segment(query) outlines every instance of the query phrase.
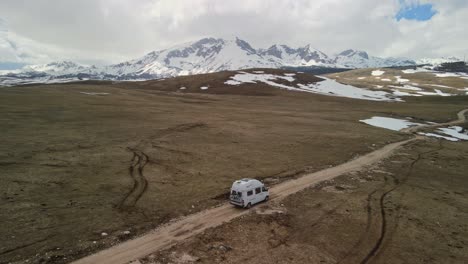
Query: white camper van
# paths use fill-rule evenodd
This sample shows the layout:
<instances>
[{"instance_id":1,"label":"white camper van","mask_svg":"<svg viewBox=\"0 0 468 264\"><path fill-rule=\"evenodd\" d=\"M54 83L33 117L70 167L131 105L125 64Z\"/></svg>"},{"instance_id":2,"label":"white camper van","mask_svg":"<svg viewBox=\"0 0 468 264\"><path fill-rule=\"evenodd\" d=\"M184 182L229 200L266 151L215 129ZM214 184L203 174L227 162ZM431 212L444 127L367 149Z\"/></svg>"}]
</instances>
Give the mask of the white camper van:
<instances>
[{"instance_id":1,"label":"white camper van","mask_svg":"<svg viewBox=\"0 0 468 264\"><path fill-rule=\"evenodd\" d=\"M269 192L267 187L261 182L255 179L244 178L240 180L235 181L232 186L230 196L230 203L234 205L246 208L250 208L253 205L260 202L269 200Z\"/></svg>"}]
</instances>

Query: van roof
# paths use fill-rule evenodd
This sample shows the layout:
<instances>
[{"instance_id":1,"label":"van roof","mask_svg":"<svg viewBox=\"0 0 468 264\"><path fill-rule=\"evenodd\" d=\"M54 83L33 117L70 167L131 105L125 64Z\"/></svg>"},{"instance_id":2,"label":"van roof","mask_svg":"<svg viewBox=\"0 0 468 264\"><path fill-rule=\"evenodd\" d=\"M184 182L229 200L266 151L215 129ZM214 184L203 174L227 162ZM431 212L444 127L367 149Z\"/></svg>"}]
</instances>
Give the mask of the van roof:
<instances>
[{"instance_id":1,"label":"van roof","mask_svg":"<svg viewBox=\"0 0 468 264\"><path fill-rule=\"evenodd\" d=\"M258 187L263 186L263 183L255 179L247 178L243 178L243 179L235 181L232 186L232 189L239 191L243 191L249 189L255 188Z\"/></svg>"}]
</instances>

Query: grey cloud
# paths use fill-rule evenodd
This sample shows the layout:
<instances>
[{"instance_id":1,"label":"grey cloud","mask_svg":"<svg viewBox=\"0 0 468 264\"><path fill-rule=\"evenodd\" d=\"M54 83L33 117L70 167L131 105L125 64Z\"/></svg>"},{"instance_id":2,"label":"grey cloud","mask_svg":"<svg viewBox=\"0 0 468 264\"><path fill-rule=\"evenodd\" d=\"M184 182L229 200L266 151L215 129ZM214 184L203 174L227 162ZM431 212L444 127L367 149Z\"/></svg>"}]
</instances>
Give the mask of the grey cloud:
<instances>
[{"instance_id":1,"label":"grey cloud","mask_svg":"<svg viewBox=\"0 0 468 264\"><path fill-rule=\"evenodd\" d=\"M282 43L294 46L309 44L330 54L349 48L362 49L379 56L435 57L440 56L458 56L466 51L468 44L468 33L463 21L468 15L468 3L464 0L442 1L432 1L438 12L431 21L419 22L402 20L398 22L393 18L400 6L400 0L379 1L371 0L246 0L228 1L206 0L82 0L78 1L56 0L2 0L0 4L0 17L6 21L8 32L0 34L0 59L8 57L34 62L65 58L85 62L116 62L141 56L147 52L208 36L222 37L237 36L244 38L257 48L276 43ZM7 39L18 46L18 50L8 49L2 45ZM28 56L22 58L13 52L20 52ZM408 0L404 4L426 1Z\"/></svg>"}]
</instances>

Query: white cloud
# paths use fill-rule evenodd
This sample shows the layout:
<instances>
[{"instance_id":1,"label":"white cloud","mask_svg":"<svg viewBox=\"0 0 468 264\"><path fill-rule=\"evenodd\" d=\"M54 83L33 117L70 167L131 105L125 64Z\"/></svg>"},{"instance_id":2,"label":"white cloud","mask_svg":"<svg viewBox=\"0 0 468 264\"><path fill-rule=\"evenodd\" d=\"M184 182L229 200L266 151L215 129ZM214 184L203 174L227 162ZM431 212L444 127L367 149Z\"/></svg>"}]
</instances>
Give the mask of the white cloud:
<instances>
[{"instance_id":1,"label":"white cloud","mask_svg":"<svg viewBox=\"0 0 468 264\"><path fill-rule=\"evenodd\" d=\"M404 20L396 21L394 17L402 5L429 2L416 0L389 0L385 1L365 0L245 0L228 1L208 0L86 0L74 1L52 0L1 0L0 5L0 17L7 21L9 32L0 33L0 61L13 59L34 62L62 59L71 59L83 62L115 62L141 56L147 52L207 36L225 37L238 36L247 40L255 47L263 47L275 43L283 43L295 46L311 44L329 54L349 48L362 49L379 56L435 57L442 56L463 56L468 46L468 30L465 24L468 13L468 2L464 0L431 0L437 13L431 20L422 22ZM12 48L8 43L14 43L17 48Z\"/></svg>"},{"instance_id":2,"label":"white cloud","mask_svg":"<svg viewBox=\"0 0 468 264\"><path fill-rule=\"evenodd\" d=\"M20 62L37 63L43 61L49 60L51 59L48 55L49 52L53 53L56 49L47 47L29 39L21 37L14 33L7 30L1 20L0 23L0 62Z\"/></svg>"}]
</instances>

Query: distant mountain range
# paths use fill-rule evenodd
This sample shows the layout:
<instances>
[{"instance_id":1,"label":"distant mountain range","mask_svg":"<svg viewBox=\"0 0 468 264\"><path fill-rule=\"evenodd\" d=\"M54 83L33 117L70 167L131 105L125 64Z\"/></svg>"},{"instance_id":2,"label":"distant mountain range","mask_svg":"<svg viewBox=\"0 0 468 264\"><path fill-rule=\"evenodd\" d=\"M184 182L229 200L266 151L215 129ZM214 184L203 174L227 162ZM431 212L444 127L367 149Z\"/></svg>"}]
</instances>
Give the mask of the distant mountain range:
<instances>
[{"instance_id":1,"label":"distant mountain range","mask_svg":"<svg viewBox=\"0 0 468 264\"><path fill-rule=\"evenodd\" d=\"M238 38L233 39L205 38L200 40L175 46L167 49L151 52L140 58L116 64L101 67L81 65L70 61L55 62L42 65L28 65L18 70L0 71L0 85L10 85L37 82L41 83L60 82L91 79L104 80L139 80L163 78L228 70L236 70L250 68L310 67L347 68L366 68L400 66L410 66L420 64L437 64L448 61L456 61L456 58L440 59L426 59L419 61L403 58L383 58L371 56L366 52L350 49L336 55L330 56L308 45L297 48L293 48L286 45L273 45L266 49L255 49L247 42Z\"/></svg>"}]
</instances>

